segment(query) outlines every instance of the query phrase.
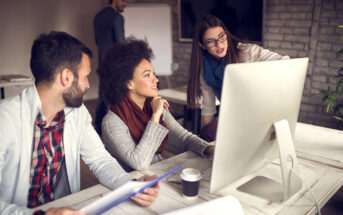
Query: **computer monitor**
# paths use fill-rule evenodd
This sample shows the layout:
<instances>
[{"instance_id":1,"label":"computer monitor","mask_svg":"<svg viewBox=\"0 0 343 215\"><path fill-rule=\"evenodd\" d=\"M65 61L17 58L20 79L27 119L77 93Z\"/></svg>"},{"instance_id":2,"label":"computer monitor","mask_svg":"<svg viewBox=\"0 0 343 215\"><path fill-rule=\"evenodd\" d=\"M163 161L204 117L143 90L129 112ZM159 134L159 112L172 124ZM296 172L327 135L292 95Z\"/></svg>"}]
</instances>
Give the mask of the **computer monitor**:
<instances>
[{"instance_id":1,"label":"computer monitor","mask_svg":"<svg viewBox=\"0 0 343 215\"><path fill-rule=\"evenodd\" d=\"M239 190L276 202L280 202L288 199L302 188L302 182L298 176L297 160L294 148L293 139L304 85L308 62L308 58L298 58L298 59L232 64L226 66L223 85L216 140L216 144L212 168L210 192L222 195L229 194L233 185ZM275 173L280 174L275 179Z\"/></svg>"}]
</instances>

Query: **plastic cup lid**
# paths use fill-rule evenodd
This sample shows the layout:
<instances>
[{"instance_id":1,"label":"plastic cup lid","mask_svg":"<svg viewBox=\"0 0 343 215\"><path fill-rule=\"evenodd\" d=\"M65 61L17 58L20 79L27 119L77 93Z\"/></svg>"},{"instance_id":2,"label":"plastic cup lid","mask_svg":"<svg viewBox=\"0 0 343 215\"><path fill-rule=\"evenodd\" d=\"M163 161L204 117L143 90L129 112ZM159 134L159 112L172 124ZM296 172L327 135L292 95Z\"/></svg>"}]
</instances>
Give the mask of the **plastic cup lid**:
<instances>
[{"instance_id":1,"label":"plastic cup lid","mask_svg":"<svg viewBox=\"0 0 343 215\"><path fill-rule=\"evenodd\" d=\"M190 168L187 168L183 169L180 175L180 177L182 180L189 181L197 181L201 179L202 177L201 173L198 169Z\"/></svg>"}]
</instances>

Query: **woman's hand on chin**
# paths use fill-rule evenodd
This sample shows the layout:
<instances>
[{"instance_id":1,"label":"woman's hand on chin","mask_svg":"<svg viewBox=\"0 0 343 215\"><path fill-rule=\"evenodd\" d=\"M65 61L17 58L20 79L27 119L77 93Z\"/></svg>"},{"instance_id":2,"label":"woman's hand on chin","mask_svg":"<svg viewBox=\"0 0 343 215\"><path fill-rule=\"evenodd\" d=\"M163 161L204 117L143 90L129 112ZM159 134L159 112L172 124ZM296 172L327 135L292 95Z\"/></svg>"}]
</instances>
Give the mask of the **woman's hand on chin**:
<instances>
[{"instance_id":1,"label":"woman's hand on chin","mask_svg":"<svg viewBox=\"0 0 343 215\"><path fill-rule=\"evenodd\" d=\"M159 123L160 116L161 116L163 112L163 108L165 108L168 112L169 108L169 103L164 99L163 99L159 96L152 98L151 104L153 112L151 119L151 120L156 122Z\"/></svg>"}]
</instances>

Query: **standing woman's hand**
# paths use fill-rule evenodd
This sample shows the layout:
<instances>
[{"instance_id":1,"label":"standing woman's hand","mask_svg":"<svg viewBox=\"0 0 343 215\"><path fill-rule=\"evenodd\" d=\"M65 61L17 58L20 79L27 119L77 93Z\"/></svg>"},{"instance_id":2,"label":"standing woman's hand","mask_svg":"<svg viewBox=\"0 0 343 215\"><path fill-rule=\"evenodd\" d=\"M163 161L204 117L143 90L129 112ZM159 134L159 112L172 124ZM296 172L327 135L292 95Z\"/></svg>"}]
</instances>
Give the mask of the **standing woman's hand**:
<instances>
[{"instance_id":1,"label":"standing woman's hand","mask_svg":"<svg viewBox=\"0 0 343 215\"><path fill-rule=\"evenodd\" d=\"M163 108L165 108L167 111L169 107L169 103L166 100L161 98L162 97L158 96L152 99L151 104L153 112L151 119L153 121L159 123L160 116L161 116L163 112Z\"/></svg>"}]
</instances>

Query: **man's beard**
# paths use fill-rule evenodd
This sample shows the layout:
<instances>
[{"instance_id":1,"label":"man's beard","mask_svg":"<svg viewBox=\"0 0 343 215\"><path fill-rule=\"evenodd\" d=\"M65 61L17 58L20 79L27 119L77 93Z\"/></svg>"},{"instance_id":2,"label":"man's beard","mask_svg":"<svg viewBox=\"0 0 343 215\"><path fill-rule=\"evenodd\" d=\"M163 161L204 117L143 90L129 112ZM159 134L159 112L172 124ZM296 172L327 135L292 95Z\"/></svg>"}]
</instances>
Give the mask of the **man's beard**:
<instances>
[{"instance_id":1,"label":"man's beard","mask_svg":"<svg viewBox=\"0 0 343 215\"><path fill-rule=\"evenodd\" d=\"M63 94L63 98L65 103L67 107L77 108L81 106L83 102L83 96L85 95L86 91L86 89L83 93L78 84L78 78L75 78L73 81L72 85L68 90L67 92Z\"/></svg>"}]
</instances>

